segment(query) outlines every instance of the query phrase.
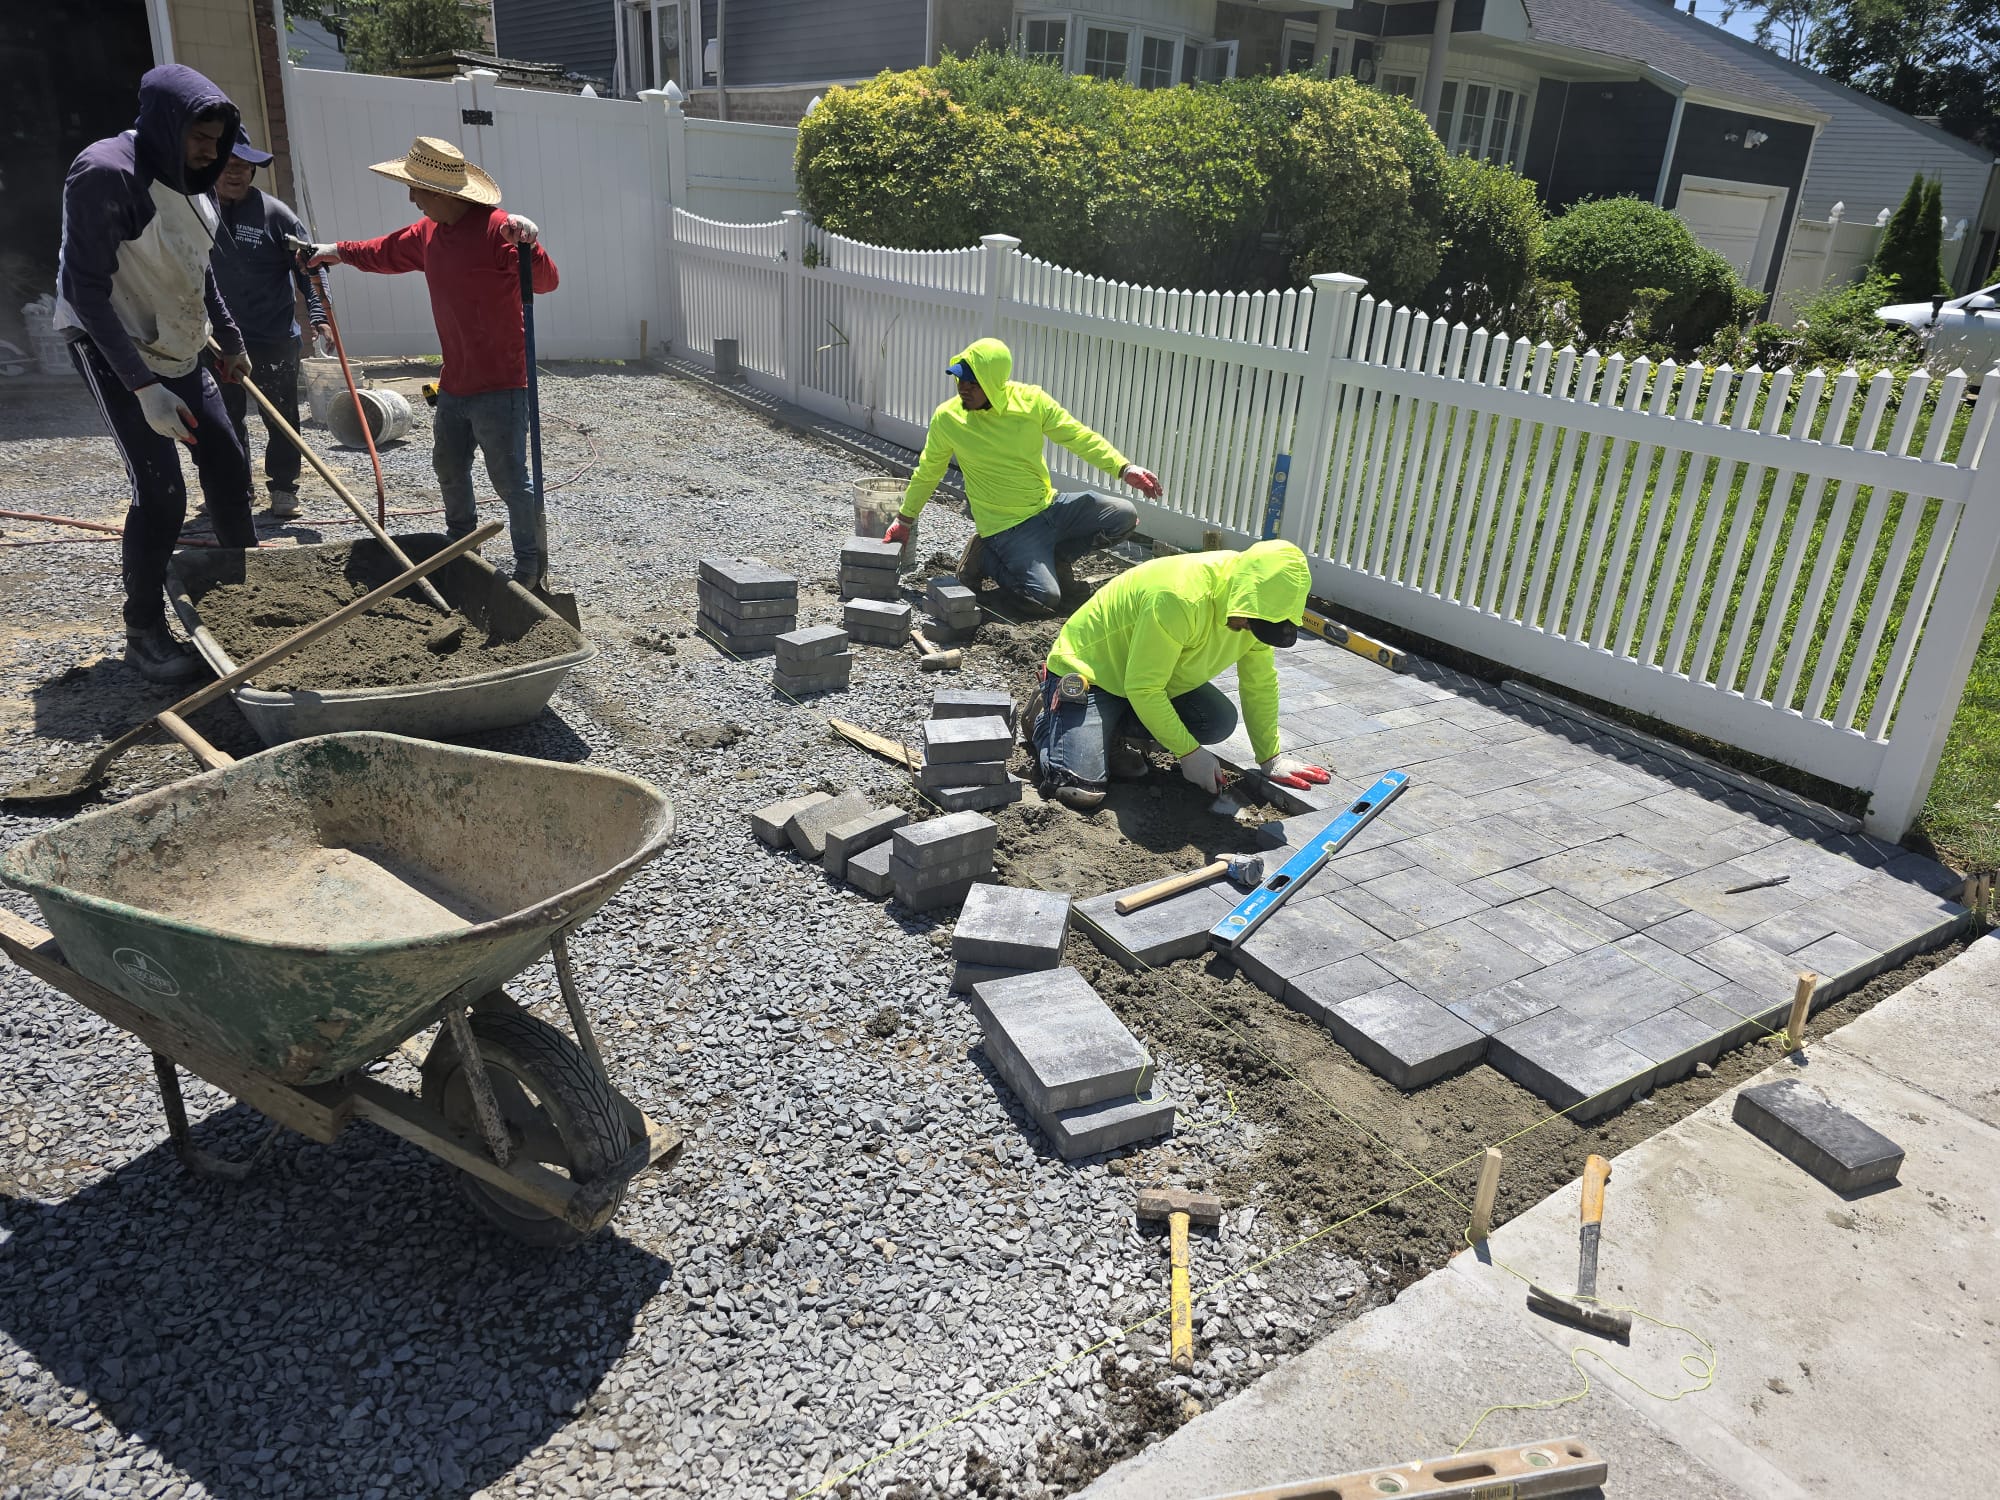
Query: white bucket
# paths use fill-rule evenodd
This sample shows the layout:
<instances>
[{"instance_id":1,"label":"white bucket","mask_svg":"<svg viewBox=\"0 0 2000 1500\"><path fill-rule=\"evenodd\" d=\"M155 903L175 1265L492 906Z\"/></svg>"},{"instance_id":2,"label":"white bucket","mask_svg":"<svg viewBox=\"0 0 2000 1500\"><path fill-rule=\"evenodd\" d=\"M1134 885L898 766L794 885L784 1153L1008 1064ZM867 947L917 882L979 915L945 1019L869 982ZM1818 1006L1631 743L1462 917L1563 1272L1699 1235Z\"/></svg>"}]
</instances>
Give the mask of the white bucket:
<instances>
[{"instance_id":1,"label":"white bucket","mask_svg":"<svg viewBox=\"0 0 2000 1500\"><path fill-rule=\"evenodd\" d=\"M336 402L351 405L339 363L336 358L307 357L301 360L301 368L312 421L322 427L330 427L332 411ZM366 389L369 383L367 377L356 372L357 389Z\"/></svg>"},{"instance_id":2,"label":"white bucket","mask_svg":"<svg viewBox=\"0 0 2000 1500\"><path fill-rule=\"evenodd\" d=\"M870 478L854 481L854 536L880 539L897 518L907 486L906 481L888 478ZM904 542L900 563L906 569L912 566L917 538L917 520L909 521L909 535Z\"/></svg>"},{"instance_id":3,"label":"white bucket","mask_svg":"<svg viewBox=\"0 0 2000 1500\"><path fill-rule=\"evenodd\" d=\"M412 410L406 398L396 391L372 388L358 391L361 406L367 414L370 433L377 448L399 441L407 435L412 424ZM328 413L328 425L337 443L350 448L359 448L367 446L356 416L354 401L345 399L344 389L341 399L333 402Z\"/></svg>"}]
</instances>

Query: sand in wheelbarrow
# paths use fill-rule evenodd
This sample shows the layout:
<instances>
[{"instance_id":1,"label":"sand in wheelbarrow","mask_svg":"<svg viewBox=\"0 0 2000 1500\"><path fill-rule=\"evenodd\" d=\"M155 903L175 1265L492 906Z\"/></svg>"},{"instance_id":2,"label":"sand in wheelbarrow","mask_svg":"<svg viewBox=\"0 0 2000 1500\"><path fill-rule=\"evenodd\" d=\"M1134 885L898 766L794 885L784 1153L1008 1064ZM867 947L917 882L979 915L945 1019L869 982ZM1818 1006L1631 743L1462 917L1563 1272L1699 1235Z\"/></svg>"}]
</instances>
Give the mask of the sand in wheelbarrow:
<instances>
[{"instance_id":1,"label":"sand in wheelbarrow","mask_svg":"<svg viewBox=\"0 0 2000 1500\"><path fill-rule=\"evenodd\" d=\"M577 636L558 620L540 620L519 637L501 640L459 613L450 617L465 626L448 649L434 650L429 644L447 618L422 599L400 596L377 605L262 674L253 685L268 691L317 691L423 683L475 675L548 659L577 649ZM235 662L244 662L369 591L372 581L345 571L346 549L334 549L314 558L311 567L280 577L258 577L210 588L195 601L203 624Z\"/></svg>"}]
</instances>

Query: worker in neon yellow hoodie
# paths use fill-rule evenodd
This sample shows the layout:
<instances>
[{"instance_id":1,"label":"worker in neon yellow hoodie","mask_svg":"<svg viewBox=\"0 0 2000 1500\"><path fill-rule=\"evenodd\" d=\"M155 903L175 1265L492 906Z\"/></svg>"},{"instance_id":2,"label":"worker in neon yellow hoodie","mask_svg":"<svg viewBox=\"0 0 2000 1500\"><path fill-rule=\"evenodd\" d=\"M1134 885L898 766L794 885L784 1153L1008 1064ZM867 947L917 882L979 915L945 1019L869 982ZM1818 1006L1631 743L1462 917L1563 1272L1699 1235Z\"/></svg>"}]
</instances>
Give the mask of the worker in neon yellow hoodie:
<instances>
[{"instance_id":1,"label":"worker in neon yellow hoodie","mask_svg":"<svg viewBox=\"0 0 2000 1500\"><path fill-rule=\"evenodd\" d=\"M977 533L960 564L960 582L976 590L984 576L1042 610L1052 611L1081 597L1071 568L1079 557L1127 536L1138 524L1138 511L1130 502L1085 491L1056 493L1044 455L1044 439L1052 440L1152 499L1163 492L1157 476L1127 460L1112 443L1076 419L1042 388L1012 380L1013 357L1006 343L982 337L960 353L946 370L958 380L959 393L935 409L920 460L909 482L898 519L884 537L901 542L956 457Z\"/></svg>"},{"instance_id":2,"label":"worker in neon yellow hoodie","mask_svg":"<svg viewBox=\"0 0 2000 1500\"><path fill-rule=\"evenodd\" d=\"M1233 665L1250 743L1266 775L1291 787L1327 784L1327 771L1281 753L1278 728L1279 694L1274 648L1295 645L1310 587L1310 569L1304 553L1290 542L1265 540L1242 552L1212 552L1161 558L1141 564L1109 582L1064 623L1042 670L1039 712L1030 734L1046 787L1069 806L1086 811L1103 803L1109 779L1139 779L1148 765L1135 739L1146 734L1178 758L1184 777L1210 795L1221 789L1223 765L1209 746L1228 738L1238 723L1235 705L1210 680Z\"/></svg>"}]
</instances>

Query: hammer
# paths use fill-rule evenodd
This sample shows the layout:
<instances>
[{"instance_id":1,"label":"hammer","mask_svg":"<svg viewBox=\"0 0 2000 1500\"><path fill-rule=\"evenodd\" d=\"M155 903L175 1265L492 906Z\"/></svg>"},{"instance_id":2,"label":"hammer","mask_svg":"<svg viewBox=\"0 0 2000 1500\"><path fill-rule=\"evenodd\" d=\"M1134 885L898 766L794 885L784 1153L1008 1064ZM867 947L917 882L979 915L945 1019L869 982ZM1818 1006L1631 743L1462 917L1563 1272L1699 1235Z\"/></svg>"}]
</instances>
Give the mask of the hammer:
<instances>
[{"instance_id":1,"label":"hammer","mask_svg":"<svg viewBox=\"0 0 2000 1500\"><path fill-rule=\"evenodd\" d=\"M1138 1193L1137 1217L1142 1220L1166 1219L1169 1227L1171 1268L1171 1362L1174 1368L1184 1373L1192 1370L1193 1356L1189 1274L1188 1230L1191 1220L1207 1227L1219 1226L1222 1208L1219 1198L1178 1188L1148 1188Z\"/></svg>"},{"instance_id":2,"label":"hammer","mask_svg":"<svg viewBox=\"0 0 2000 1500\"><path fill-rule=\"evenodd\" d=\"M1611 1169L1606 1158L1592 1153L1587 1159L1581 1182L1580 1257L1576 1297L1564 1297L1532 1284L1526 1297L1530 1308L1546 1315L1623 1341L1629 1339L1632 1323L1631 1314L1607 1309L1597 1302L1595 1293L1606 1185Z\"/></svg>"},{"instance_id":3,"label":"hammer","mask_svg":"<svg viewBox=\"0 0 2000 1500\"><path fill-rule=\"evenodd\" d=\"M1113 906L1118 915L1125 915L1177 895L1225 875L1238 886L1247 889L1256 887L1264 879L1264 859L1260 854L1219 859L1197 870L1166 879L1116 901Z\"/></svg>"},{"instance_id":4,"label":"hammer","mask_svg":"<svg viewBox=\"0 0 2000 1500\"><path fill-rule=\"evenodd\" d=\"M921 632L913 629L912 637L920 652L919 664L922 671L958 670L962 664L963 652L959 649L941 650Z\"/></svg>"}]
</instances>

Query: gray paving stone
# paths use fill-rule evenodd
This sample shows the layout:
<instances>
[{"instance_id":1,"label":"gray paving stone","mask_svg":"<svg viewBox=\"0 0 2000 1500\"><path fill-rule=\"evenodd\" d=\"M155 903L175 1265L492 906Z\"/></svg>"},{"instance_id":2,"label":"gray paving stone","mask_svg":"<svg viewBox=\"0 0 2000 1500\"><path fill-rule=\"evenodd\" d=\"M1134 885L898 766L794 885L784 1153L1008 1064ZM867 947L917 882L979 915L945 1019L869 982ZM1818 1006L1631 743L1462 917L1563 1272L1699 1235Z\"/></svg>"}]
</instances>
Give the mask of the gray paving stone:
<instances>
[{"instance_id":1,"label":"gray paving stone","mask_svg":"<svg viewBox=\"0 0 2000 1500\"><path fill-rule=\"evenodd\" d=\"M1117 898L1137 893L1155 882L1148 881L1077 902L1073 910L1091 939L1110 957L1129 968L1156 966L1207 952L1210 948L1209 929L1232 909L1234 898L1213 886L1203 886L1124 916L1114 911Z\"/></svg>"},{"instance_id":2,"label":"gray paving stone","mask_svg":"<svg viewBox=\"0 0 2000 1500\"><path fill-rule=\"evenodd\" d=\"M763 599L738 599L711 585L698 582L697 591L698 603L711 614L727 622L790 619L796 618L797 602L795 594Z\"/></svg>"},{"instance_id":3,"label":"gray paving stone","mask_svg":"<svg viewBox=\"0 0 2000 1500\"><path fill-rule=\"evenodd\" d=\"M949 812L968 811L990 811L1022 801L1026 784L1021 778L1009 775L998 784L980 784L940 787L930 790L931 799L940 807Z\"/></svg>"},{"instance_id":4,"label":"gray paving stone","mask_svg":"<svg viewBox=\"0 0 2000 1500\"><path fill-rule=\"evenodd\" d=\"M1409 835L1414 835L1452 829L1478 820L1480 815L1469 800L1447 785L1414 776L1408 788L1376 819L1376 823ZM1365 782L1353 789L1357 793L1365 788Z\"/></svg>"},{"instance_id":5,"label":"gray paving stone","mask_svg":"<svg viewBox=\"0 0 2000 1500\"><path fill-rule=\"evenodd\" d=\"M962 584L943 578L933 578L929 583L926 594L926 608L931 615L942 622L960 626L979 623L980 611L976 594Z\"/></svg>"},{"instance_id":6,"label":"gray paving stone","mask_svg":"<svg viewBox=\"0 0 2000 1500\"><path fill-rule=\"evenodd\" d=\"M789 696L800 696L848 689L852 682L843 658L823 658L828 661L843 660L842 667L822 673L798 674L785 671L782 667L774 671L772 680L774 689Z\"/></svg>"},{"instance_id":7,"label":"gray paving stone","mask_svg":"<svg viewBox=\"0 0 2000 1500\"><path fill-rule=\"evenodd\" d=\"M699 577L729 596L741 600L780 598L797 595L797 578L753 557L709 556L700 559L698 566Z\"/></svg>"},{"instance_id":8,"label":"gray paving stone","mask_svg":"<svg viewBox=\"0 0 2000 1500\"><path fill-rule=\"evenodd\" d=\"M900 597L900 588L893 572L871 570L860 572L842 569L839 576L839 595L844 602L865 599L883 602L896 602Z\"/></svg>"},{"instance_id":9,"label":"gray paving stone","mask_svg":"<svg viewBox=\"0 0 2000 1500\"><path fill-rule=\"evenodd\" d=\"M1636 930L1646 929L1687 912L1689 908L1682 902L1665 893L1664 888L1654 887L1607 904L1601 908L1605 914Z\"/></svg>"},{"instance_id":10,"label":"gray paving stone","mask_svg":"<svg viewBox=\"0 0 2000 1500\"><path fill-rule=\"evenodd\" d=\"M1679 953L1691 953L1730 935L1730 929L1714 919L1700 912L1685 911L1645 928L1644 932L1647 937Z\"/></svg>"},{"instance_id":11,"label":"gray paving stone","mask_svg":"<svg viewBox=\"0 0 2000 1500\"><path fill-rule=\"evenodd\" d=\"M1149 1091L1135 1096L1036 1117L1038 1126L1061 1159L1068 1161L1173 1134L1178 1106L1155 1085Z\"/></svg>"},{"instance_id":12,"label":"gray paving stone","mask_svg":"<svg viewBox=\"0 0 2000 1500\"><path fill-rule=\"evenodd\" d=\"M1881 867L1883 876L1902 882L1913 883L1936 896L1956 896L1963 884L1963 878L1934 859L1915 853L1904 853L1890 860Z\"/></svg>"},{"instance_id":13,"label":"gray paving stone","mask_svg":"<svg viewBox=\"0 0 2000 1500\"><path fill-rule=\"evenodd\" d=\"M1068 894L994 884L974 886L953 929L952 956L963 962L1004 966L1022 970L1057 968L1069 930L1072 902Z\"/></svg>"},{"instance_id":14,"label":"gray paving stone","mask_svg":"<svg viewBox=\"0 0 2000 1500\"><path fill-rule=\"evenodd\" d=\"M974 718L933 719L925 721L921 735L926 765L936 765L957 762L1003 760L1011 753L1015 737L1005 720L997 716Z\"/></svg>"},{"instance_id":15,"label":"gray paving stone","mask_svg":"<svg viewBox=\"0 0 2000 1500\"><path fill-rule=\"evenodd\" d=\"M1470 894L1495 906L1504 906L1519 900L1553 891L1544 881L1527 875L1519 868L1474 880L1463 882L1461 888Z\"/></svg>"},{"instance_id":16,"label":"gray paving stone","mask_svg":"<svg viewBox=\"0 0 2000 1500\"><path fill-rule=\"evenodd\" d=\"M976 851L957 858L920 867L909 864L896 855L892 842L890 866L898 897L911 905L910 896L948 885L968 885L972 882L991 879L993 867L991 851ZM961 890L958 900L965 894Z\"/></svg>"},{"instance_id":17,"label":"gray paving stone","mask_svg":"<svg viewBox=\"0 0 2000 1500\"><path fill-rule=\"evenodd\" d=\"M848 855L844 863L843 876L848 882L872 897L883 898L890 896L893 890L890 845L886 841Z\"/></svg>"},{"instance_id":18,"label":"gray paving stone","mask_svg":"<svg viewBox=\"0 0 2000 1500\"><path fill-rule=\"evenodd\" d=\"M804 857L817 860L824 856L827 834L832 828L872 814L876 811L865 796L858 793L844 793L838 796L809 804L796 810L787 821L785 827L786 836L792 847Z\"/></svg>"},{"instance_id":19,"label":"gray paving stone","mask_svg":"<svg viewBox=\"0 0 2000 1500\"><path fill-rule=\"evenodd\" d=\"M790 841L787 826L794 815L814 805L832 800L830 794L815 791L779 801L752 812L751 819L754 833L759 840L774 848L790 847Z\"/></svg>"},{"instance_id":20,"label":"gray paving stone","mask_svg":"<svg viewBox=\"0 0 2000 1500\"><path fill-rule=\"evenodd\" d=\"M977 853L991 853L997 844L998 826L989 819L974 813L957 813L914 823L896 831L893 840L896 857L903 862L920 869Z\"/></svg>"},{"instance_id":21,"label":"gray paving stone","mask_svg":"<svg viewBox=\"0 0 2000 1500\"><path fill-rule=\"evenodd\" d=\"M1002 758L988 761L968 761L933 764L927 763L919 767L916 773L917 784L927 791L942 787L985 785L999 785L1007 779L1006 761Z\"/></svg>"},{"instance_id":22,"label":"gray paving stone","mask_svg":"<svg viewBox=\"0 0 2000 1500\"><path fill-rule=\"evenodd\" d=\"M1607 1115L1653 1085L1658 1065L1642 1054L1605 1036L1589 1023L1558 1009L1513 1026L1488 1038L1487 1063L1579 1123Z\"/></svg>"},{"instance_id":23,"label":"gray paving stone","mask_svg":"<svg viewBox=\"0 0 2000 1500\"><path fill-rule=\"evenodd\" d=\"M1423 869L1414 867L1381 876L1337 893L1335 898L1350 912L1394 940L1470 915L1484 908L1484 903L1477 897Z\"/></svg>"},{"instance_id":24,"label":"gray paving stone","mask_svg":"<svg viewBox=\"0 0 2000 1500\"><path fill-rule=\"evenodd\" d=\"M879 629L865 625L849 624L847 627L852 643L856 645L898 650L909 644L908 630Z\"/></svg>"},{"instance_id":25,"label":"gray paving stone","mask_svg":"<svg viewBox=\"0 0 2000 1500\"><path fill-rule=\"evenodd\" d=\"M1411 837L1399 847L1413 862L1459 886L1564 851L1564 846L1522 827L1502 814Z\"/></svg>"},{"instance_id":26,"label":"gray paving stone","mask_svg":"<svg viewBox=\"0 0 2000 1500\"><path fill-rule=\"evenodd\" d=\"M1144 1048L1075 968L1066 967L983 983L973 988L971 1004L982 1031L988 1059L1029 1111L1038 1116L1136 1096L1147 1089L1152 1069Z\"/></svg>"},{"instance_id":27,"label":"gray paving stone","mask_svg":"<svg viewBox=\"0 0 2000 1500\"><path fill-rule=\"evenodd\" d=\"M1692 989L1645 959L1614 945L1594 948L1501 988L1544 1002L1594 1029L1596 1035L1603 1038L1672 1007L1702 990ZM1721 979L1711 976L1710 989L1723 988ZM1686 963L1663 948L1653 945L1659 953Z\"/></svg>"},{"instance_id":28,"label":"gray paving stone","mask_svg":"<svg viewBox=\"0 0 2000 1500\"><path fill-rule=\"evenodd\" d=\"M1385 844L1379 847L1354 850L1349 846L1330 860L1322 869L1322 874L1338 875L1345 884L1360 884L1387 875L1412 869L1414 864L1402 850L1399 842ZM1324 814L1314 814L1311 821L1322 821ZM1363 829L1364 835L1373 830Z\"/></svg>"},{"instance_id":29,"label":"gray paving stone","mask_svg":"<svg viewBox=\"0 0 2000 1500\"><path fill-rule=\"evenodd\" d=\"M842 567L894 571L900 566L902 544L873 538L849 537L840 548L839 560Z\"/></svg>"},{"instance_id":30,"label":"gray paving stone","mask_svg":"<svg viewBox=\"0 0 2000 1500\"><path fill-rule=\"evenodd\" d=\"M933 695L930 717L934 720L997 717L1004 719L1010 730L1015 727L1017 707L1011 695L1003 690L970 688L940 688Z\"/></svg>"},{"instance_id":31,"label":"gray paving stone","mask_svg":"<svg viewBox=\"0 0 2000 1500\"><path fill-rule=\"evenodd\" d=\"M1610 946L1633 959L1667 986L1678 986L1687 995L1699 994L1724 987L1730 980L1692 957L1682 954L1644 934L1635 934L1618 940Z\"/></svg>"},{"instance_id":32,"label":"gray paving stone","mask_svg":"<svg viewBox=\"0 0 2000 1500\"><path fill-rule=\"evenodd\" d=\"M1831 922L1833 931L1888 954L1891 964L1943 941L1966 923L1965 908L1916 889L1883 881L1852 887L1811 903L1814 914Z\"/></svg>"},{"instance_id":33,"label":"gray paving stone","mask_svg":"<svg viewBox=\"0 0 2000 1500\"><path fill-rule=\"evenodd\" d=\"M735 614L729 604L704 600L698 604L697 623L705 622L712 631L730 636L769 641L796 628L798 619L794 608L784 613L749 616Z\"/></svg>"},{"instance_id":34,"label":"gray paving stone","mask_svg":"<svg viewBox=\"0 0 2000 1500\"><path fill-rule=\"evenodd\" d=\"M978 984L1011 977L1027 971L1013 967L979 964L960 961L955 964L949 987L951 993L968 993ZM980 887L975 883L973 891Z\"/></svg>"},{"instance_id":35,"label":"gray paving stone","mask_svg":"<svg viewBox=\"0 0 2000 1500\"><path fill-rule=\"evenodd\" d=\"M699 633L729 654L740 657L750 657L771 653L775 633L740 633L732 631L706 614L697 612L696 627ZM790 623L785 621L783 628L790 629Z\"/></svg>"},{"instance_id":36,"label":"gray paving stone","mask_svg":"<svg viewBox=\"0 0 2000 1500\"><path fill-rule=\"evenodd\" d=\"M1274 997L1282 998L1291 977L1323 967L1384 944L1379 931L1334 903L1330 896L1313 896L1303 893L1292 897L1235 950L1235 962L1245 975ZM1227 890L1240 898L1233 885Z\"/></svg>"},{"instance_id":37,"label":"gray paving stone","mask_svg":"<svg viewBox=\"0 0 2000 1500\"><path fill-rule=\"evenodd\" d=\"M1292 716L1296 721L1296 730L1282 729L1288 742L1315 745L1327 744L1379 732L1388 727L1380 720L1340 704L1313 707Z\"/></svg>"},{"instance_id":38,"label":"gray paving stone","mask_svg":"<svg viewBox=\"0 0 2000 1500\"><path fill-rule=\"evenodd\" d=\"M1527 991L1517 980L1509 982L1461 1001L1452 1002L1447 1007L1453 1014L1482 1033L1490 1036L1557 1008L1555 1001L1542 993Z\"/></svg>"},{"instance_id":39,"label":"gray paving stone","mask_svg":"<svg viewBox=\"0 0 2000 1500\"><path fill-rule=\"evenodd\" d=\"M1722 1051L1722 1039L1715 1030L1682 1008L1676 1007L1615 1034L1612 1040L1658 1064L1657 1083L1671 1082L1692 1072L1697 1063L1714 1061Z\"/></svg>"},{"instance_id":40,"label":"gray paving stone","mask_svg":"<svg viewBox=\"0 0 2000 1500\"><path fill-rule=\"evenodd\" d=\"M806 662L843 653L848 641L846 630L836 626L820 625L794 630L775 637L775 649L780 661Z\"/></svg>"},{"instance_id":41,"label":"gray paving stone","mask_svg":"<svg viewBox=\"0 0 2000 1500\"><path fill-rule=\"evenodd\" d=\"M1572 849L1603 840L1617 831L1598 815L1552 805L1537 800L1531 804L1508 810L1500 815L1508 818L1525 831L1545 839L1563 849Z\"/></svg>"},{"instance_id":42,"label":"gray paving stone","mask_svg":"<svg viewBox=\"0 0 2000 1500\"><path fill-rule=\"evenodd\" d=\"M843 608L843 624L851 630L857 625L878 629L901 632L906 639L914 617L913 607L907 602L858 599L847 602Z\"/></svg>"},{"instance_id":43,"label":"gray paving stone","mask_svg":"<svg viewBox=\"0 0 2000 1500\"><path fill-rule=\"evenodd\" d=\"M1365 1064L1400 1090L1414 1090L1478 1061L1487 1047L1486 1036L1408 985L1398 983L1333 1005L1328 1023L1334 1038Z\"/></svg>"},{"instance_id":44,"label":"gray paving stone","mask_svg":"<svg viewBox=\"0 0 2000 1500\"><path fill-rule=\"evenodd\" d=\"M1467 750L1426 763L1423 773L1427 782L1434 779L1463 798L1472 798L1481 794L1523 784L1537 779L1545 773L1531 747L1482 743ZM1483 731L1475 729L1470 732L1483 738Z\"/></svg>"},{"instance_id":45,"label":"gray paving stone","mask_svg":"<svg viewBox=\"0 0 2000 1500\"><path fill-rule=\"evenodd\" d=\"M1827 979L1836 994L1849 990L1888 968L1887 955L1842 934L1835 932L1789 955L1793 962Z\"/></svg>"},{"instance_id":46,"label":"gray paving stone","mask_svg":"<svg viewBox=\"0 0 2000 1500\"><path fill-rule=\"evenodd\" d=\"M1630 935L1630 929L1623 923L1561 891L1550 889L1473 915L1469 920L1544 965L1559 963L1571 956Z\"/></svg>"},{"instance_id":47,"label":"gray paving stone","mask_svg":"<svg viewBox=\"0 0 2000 1500\"><path fill-rule=\"evenodd\" d=\"M1524 867L1528 874L1574 896L1589 906L1600 907L1689 873L1688 863L1622 834L1615 836L1547 857Z\"/></svg>"},{"instance_id":48,"label":"gray paving stone","mask_svg":"<svg viewBox=\"0 0 2000 1500\"><path fill-rule=\"evenodd\" d=\"M1788 1003L1795 990L1798 975L1806 966L1735 933L1697 950L1691 956L1699 962L1743 987L1758 1004Z\"/></svg>"},{"instance_id":49,"label":"gray paving stone","mask_svg":"<svg viewBox=\"0 0 2000 1500\"><path fill-rule=\"evenodd\" d=\"M1341 1002L1369 992L1386 988L1397 982L1394 976L1367 955L1356 955L1331 965L1294 976L1286 985L1282 1003L1324 1026L1328 1026L1332 1008Z\"/></svg>"},{"instance_id":50,"label":"gray paving stone","mask_svg":"<svg viewBox=\"0 0 2000 1500\"><path fill-rule=\"evenodd\" d=\"M1815 943L1834 932L1834 927L1824 913L1810 903L1767 919L1743 930L1744 937L1780 953L1792 954Z\"/></svg>"},{"instance_id":51,"label":"gray paving stone","mask_svg":"<svg viewBox=\"0 0 2000 1500\"><path fill-rule=\"evenodd\" d=\"M1743 986L1732 984L1722 989L1683 1000L1675 1009L1697 1021L1716 1041L1718 1053L1730 1051L1743 1044L1770 1036L1783 1027L1789 1010L1789 999L1776 1003L1759 999Z\"/></svg>"},{"instance_id":52,"label":"gray paving stone","mask_svg":"<svg viewBox=\"0 0 2000 1500\"><path fill-rule=\"evenodd\" d=\"M1738 1095L1731 1115L1735 1121L1838 1193L1855 1193L1896 1178L1904 1158L1904 1150L1883 1134L1797 1079L1781 1079L1743 1089Z\"/></svg>"},{"instance_id":53,"label":"gray paving stone","mask_svg":"<svg viewBox=\"0 0 2000 1500\"><path fill-rule=\"evenodd\" d=\"M1479 924L1477 919L1487 913L1477 913L1371 951L1370 957L1398 979L1440 1006L1463 1000L1540 969L1544 961L1530 956Z\"/></svg>"},{"instance_id":54,"label":"gray paving stone","mask_svg":"<svg viewBox=\"0 0 2000 1500\"><path fill-rule=\"evenodd\" d=\"M829 875L844 879L846 862L858 852L886 843L895 830L906 825L911 815L900 807L872 811L829 828L825 837L823 866Z\"/></svg>"},{"instance_id":55,"label":"gray paving stone","mask_svg":"<svg viewBox=\"0 0 2000 1500\"><path fill-rule=\"evenodd\" d=\"M990 877L990 868L969 876L942 884L932 884L908 887L893 880L896 872L893 860L891 866L893 895L898 902L913 912L938 910L959 905L979 879Z\"/></svg>"}]
</instances>

